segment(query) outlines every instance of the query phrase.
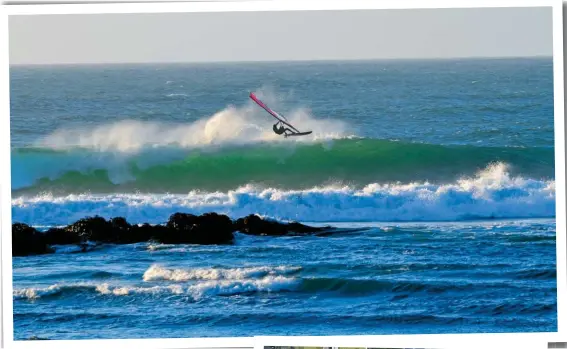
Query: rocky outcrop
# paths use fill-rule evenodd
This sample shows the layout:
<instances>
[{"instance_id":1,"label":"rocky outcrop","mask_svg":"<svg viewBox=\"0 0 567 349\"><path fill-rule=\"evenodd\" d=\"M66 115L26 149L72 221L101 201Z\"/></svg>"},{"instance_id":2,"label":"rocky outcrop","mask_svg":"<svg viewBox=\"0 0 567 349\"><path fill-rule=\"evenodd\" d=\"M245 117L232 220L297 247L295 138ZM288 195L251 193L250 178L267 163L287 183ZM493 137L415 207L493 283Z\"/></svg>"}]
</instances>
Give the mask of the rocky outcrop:
<instances>
[{"instance_id":1,"label":"rocky outcrop","mask_svg":"<svg viewBox=\"0 0 567 349\"><path fill-rule=\"evenodd\" d=\"M44 232L40 232L34 228L22 223L13 223L12 228L12 240L13 256L21 256L43 254L54 252L52 245L74 245L85 246L93 244L127 244L154 241L167 244L199 244L203 245L218 244L231 244L234 240L234 233L238 231L244 234L260 236L289 236L314 234L323 236L338 232L334 227L312 227L297 222L285 223L263 218L257 215L250 215L232 222L228 216L215 213L206 213L200 216L184 213L174 213L164 225L152 225L148 224L132 225L122 217L117 217L107 220L99 216L83 218L63 228L52 228Z\"/></svg>"}]
</instances>

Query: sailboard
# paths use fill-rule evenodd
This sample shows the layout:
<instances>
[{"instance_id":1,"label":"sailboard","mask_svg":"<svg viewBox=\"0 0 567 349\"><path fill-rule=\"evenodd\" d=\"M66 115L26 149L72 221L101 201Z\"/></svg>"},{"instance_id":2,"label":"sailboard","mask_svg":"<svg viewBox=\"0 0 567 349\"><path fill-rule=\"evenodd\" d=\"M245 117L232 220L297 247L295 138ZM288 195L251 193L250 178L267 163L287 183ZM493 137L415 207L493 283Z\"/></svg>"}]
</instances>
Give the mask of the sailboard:
<instances>
[{"instance_id":1,"label":"sailboard","mask_svg":"<svg viewBox=\"0 0 567 349\"><path fill-rule=\"evenodd\" d=\"M263 102L257 98L255 94L251 92L250 97L253 101L265 110L276 119L283 124L289 127L293 132L289 134L285 134L285 137L292 136L302 136L307 135L312 133L312 131L302 132L289 123L287 119L282 115L281 115L270 108Z\"/></svg>"}]
</instances>

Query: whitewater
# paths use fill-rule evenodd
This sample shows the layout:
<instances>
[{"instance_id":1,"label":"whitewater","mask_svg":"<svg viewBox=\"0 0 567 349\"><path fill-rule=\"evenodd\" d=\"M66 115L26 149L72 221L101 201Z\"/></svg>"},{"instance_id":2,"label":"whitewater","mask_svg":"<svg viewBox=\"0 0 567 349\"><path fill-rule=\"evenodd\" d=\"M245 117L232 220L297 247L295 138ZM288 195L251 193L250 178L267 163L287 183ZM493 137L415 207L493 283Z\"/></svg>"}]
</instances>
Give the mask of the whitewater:
<instances>
[{"instance_id":1,"label":"whitewater","mask_svg":"<svg viewBox=\"0 0 567 349\"><path fill-rule=\"evenodd\" d=\"M183 212L197 214L216 212L226 214L235 219L254 213L278 219L317 222L344 221L430 221L502 218L532 218L555 217L555 181L540 181L509 177L505 165L497 164L482 171L472 178L459 180L455 183L440 185L424 183L396 184L370 184L359 190L346 186L323 187L306 190L285 191L276 189L259 189L252 186L245 186L232 191L211 193L192 191L185 195L161 194L115 194L109 195L77 194L58 197L48 194L26 198L13 198L13 220L41 226L49 224L62 225L68 224L86 216L98 215L106 218L125 217L129 222L159 224L164 223L172 212Z\"/></svg>"}]
</instances>

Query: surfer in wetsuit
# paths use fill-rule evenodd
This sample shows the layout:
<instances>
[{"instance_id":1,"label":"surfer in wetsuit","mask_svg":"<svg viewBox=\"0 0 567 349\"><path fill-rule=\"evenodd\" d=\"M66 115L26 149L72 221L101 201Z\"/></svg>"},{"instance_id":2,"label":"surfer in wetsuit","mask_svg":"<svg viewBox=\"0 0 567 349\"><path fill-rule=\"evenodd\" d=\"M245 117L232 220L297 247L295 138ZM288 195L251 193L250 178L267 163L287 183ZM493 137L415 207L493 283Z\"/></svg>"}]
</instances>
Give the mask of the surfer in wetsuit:
<instances>
[{"instance_id":1,"label":"surfer in wetsuit","mask_svg":"<svg viewBox=\"0 0 567 349\"><path fill-rule=\"evenodd\" d=\"M277 123L273 125L273 130L276 134L280 135L284 134L286 136L288 135L287 132L293 133L293 131L288 128L284 127L281 123L282 122L277 122Z\"/></svg>"}]
</instances>

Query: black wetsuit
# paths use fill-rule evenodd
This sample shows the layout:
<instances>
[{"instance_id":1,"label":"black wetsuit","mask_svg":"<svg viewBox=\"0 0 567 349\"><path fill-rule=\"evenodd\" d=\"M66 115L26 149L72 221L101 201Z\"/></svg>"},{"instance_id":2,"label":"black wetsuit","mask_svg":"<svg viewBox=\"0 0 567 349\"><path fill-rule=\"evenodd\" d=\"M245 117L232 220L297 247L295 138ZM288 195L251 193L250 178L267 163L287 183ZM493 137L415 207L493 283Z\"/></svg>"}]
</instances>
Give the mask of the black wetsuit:
<instances>
[{"instance_id":1,"label":"black wetsuit","mask_svg":"<svg viewBox=\"0 0 567 349\"><path fill-rule=\"evenodd\" d=\"M285 128L282 126L280 126L278 127L279 124L277 123L273 125L273 130L276 134L280 135L284 133L285 133Z\"/></svg>"},{"instance_id":2,"label":"black wetsuit","mask_svg":"<svg viewBox=\"0 0 567 349\"><path fill-rule=\"evenodd\" d=\"M294 133L289 128L285 128L283 125L277 126L281 123L277 123L273 125L273 130L276 134L281 135L283 134L287 136L287 132Z\"/></svg>"}]
</instances>

